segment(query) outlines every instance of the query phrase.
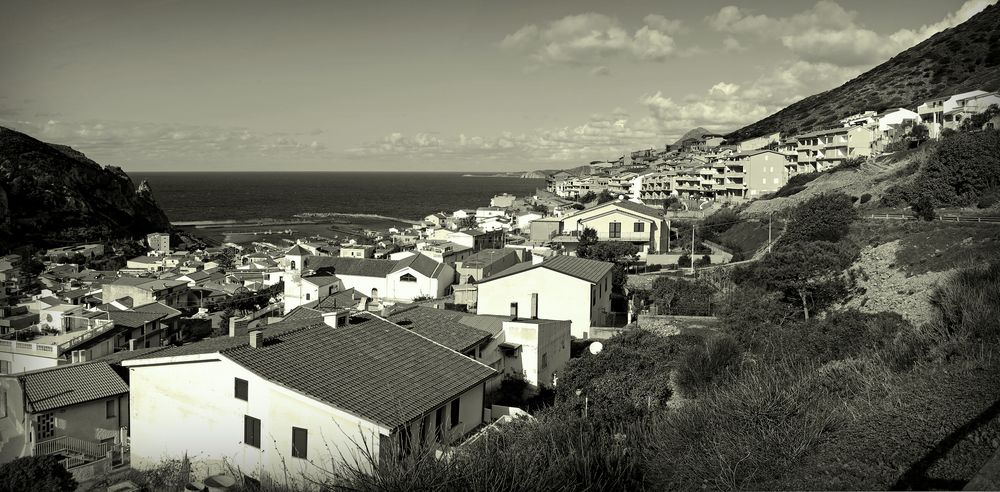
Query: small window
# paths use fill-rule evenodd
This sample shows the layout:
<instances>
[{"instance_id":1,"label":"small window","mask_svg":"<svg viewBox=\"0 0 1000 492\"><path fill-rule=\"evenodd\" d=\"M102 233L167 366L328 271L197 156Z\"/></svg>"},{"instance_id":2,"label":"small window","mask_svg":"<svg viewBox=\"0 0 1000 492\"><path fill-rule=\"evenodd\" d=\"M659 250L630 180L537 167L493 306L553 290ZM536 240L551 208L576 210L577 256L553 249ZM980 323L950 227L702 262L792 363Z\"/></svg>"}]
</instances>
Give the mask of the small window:
<instances>
[{"instance_id":1,"label":"small window","mask_svg":"<svg viewBox=\"0 0 1000 492\"><path fill-rule=\"evenodd\" d=\"M11 370L11 362L6 360L0 360L0 374L10 374Z\"/></svg>"},{"instance_id":2,"label":"small window","mask_svg":"<svg viewBox=\"0 0 1000 492\"><path fill-rule=\"evenodd\" d=\"M644 230L645 223L641 222L637 222L635 223L634 224L634 232L642 233Z\"/></svg>"},{"instance_id":3,"label":"small window","mask_svg":"<svg viewBox=\"0 0 1000 492\"><path fill-rule=\"evenodd\" d=\"M542 354L541 363L541 368L543 368L543 369L547 367L547 354L545 353Z\"/></svg>"},{"instance_id":4,"label":"small window","mask_svg":"<svg viewBox=\"0 0 1000 492\"><path fill-rule=\"evenodd\" d=\"M311 295L310 293L306 293L305 298L307 301L311 299Z\"/></svg>"},{"instance_id":5,"label":"small window","mask_svg":"<svg viewBox=\"0 0 1000 492\"><path fill-rule=\"evenodd\" d=\"M244 417L244 443L253 447L260 448L261 428L261 422L259 419L246 415Z\"/></svg>"},{"instance_id":6,"label":"small window","mask_svg":"<svg viewBox=\"0 0 1000 492\"><path fill-rule=\"evenodd\" d=\"M406 273L400 277L400 281L403 282L416 282L417 280L414 275L410 274L411 273Z\"/></svg>"},{"instance_id":7,"label":"small window","mask_svg":"<svg viewBox=\"0 0 1000 492\"><path fill-rule=\"evenodd\" d=\"M308 433L307 429L292 427L292 456L296 458L307 459L307 455Z\"/></svg>"},{"instance_id":8,"label":"small window","mask_svg":"<svg viewBox=\"0 0 1000 492\"><path fill-rule=\"evenodd\" d=\"M445 407L443 406L436 410L435 415L435 440L439 442L442 440L444 428L445 412Z\"/></svg>"},{"instance_id":9,"label":"small window","mask_svg":"<svg viewBox=\"0 0 1000 492\"><path fill-rule=\"evenodd\" d=\"M116 400L107 400L106 403L106 418L110 419L115 417L117 413L117 404Z\"/></svg>"},{"instance_id":10,"label":"small window","mask_svg":"<svg viewBox=\"0 0 1000 492\"><path fill-rule=\"evenodd\" d=\"M460 420L460 399L457 398L450 403L450 427L454 428L459 424Z\"/></svg>"},{"instance_id":11,"label":"small window","mask_svg":"<svg viewBox=\"0 0 1000 492\"><path fill-rule=\"evenodd\" d=\"M248 382L245 380L239 378L235 378L235 387L234 394L236 398L241 400L248 401Z\"/></svg>"}]
</instances>

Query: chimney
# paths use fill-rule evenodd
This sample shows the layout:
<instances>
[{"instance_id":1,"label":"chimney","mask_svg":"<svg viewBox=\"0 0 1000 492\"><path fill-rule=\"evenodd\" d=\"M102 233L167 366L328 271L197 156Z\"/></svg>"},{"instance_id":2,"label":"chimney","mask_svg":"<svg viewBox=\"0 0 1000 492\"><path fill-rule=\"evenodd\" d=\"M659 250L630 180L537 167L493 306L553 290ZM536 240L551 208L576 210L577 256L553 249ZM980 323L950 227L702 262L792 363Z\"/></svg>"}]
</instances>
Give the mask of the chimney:
<instances>
[{"instance_id":1,"label":"chimney","mask_svg":"<svg viewBox=\"0 0 1000 492\"><path fill-rule=\"evenodd\" d=\"M323 314L324 323L332 328L336 328L342 326L346 326L348 322L350 311L345 309L335 311Z\"/></svg>"},{"instance_id":2,"label":"chimney","mask_svg":"<svg viewBox=\"0 0 1000 492\"><path fill-rule=\"evenodd\" d=\"M258 330L254 330L249 333L249 343L252 348L263 348L263 335L262 331Z\"/></svg>"},{"instance_id":3,"label":"chimney","mask_svg":"<svg viewBox=\"0 0 1000 492\"><path fill-rule=\"evenodd\" d=\"M531 319L538 319L538 293L532 293L531 298L530 313Z\"/></svg>"},{"instance_id":4,"label":"chimney","mask_svg":"<svg viewBox=\"0 0 1000 492\"><path fill-rule=\"evenodd\" d=\"M518 304L517 302L514 302L510 303L510 313L512 320L517 320L518 316Z\"/></svg>"},{"instance_id":5,"label":"chimney","mask_svg":"<svg viewBox=\"0 0 1000 492\"><path fill-rule=\"evenodd\" d=\"M134 339L130 339L128 343L129 345L129 351L133 351L135 350L136 340Z\"/></svg>"}]
</instances>

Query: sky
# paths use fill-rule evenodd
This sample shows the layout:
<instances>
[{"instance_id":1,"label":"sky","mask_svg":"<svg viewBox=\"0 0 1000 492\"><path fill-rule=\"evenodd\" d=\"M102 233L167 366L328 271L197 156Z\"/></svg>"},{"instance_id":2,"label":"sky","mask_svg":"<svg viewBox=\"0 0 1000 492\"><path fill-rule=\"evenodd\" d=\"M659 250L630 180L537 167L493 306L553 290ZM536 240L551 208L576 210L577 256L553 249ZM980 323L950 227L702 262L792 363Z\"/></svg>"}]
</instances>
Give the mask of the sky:
<instances>
[{"instance_id":1,"label":"sky","mask_svg":"<svg viewBox=\"0 0 1000 492\"><path fill-rule=\"evenodd\" d=\"M664 146L695 126L724 133L760 119L797 100L837 86L940 31L958 24L997 0L884 0L758 1L735 4L731 1L428 1L90 0L86 1L0 0L0 124L49 142L71 145L101 163L121 166L127 171L505 171L563 168L614 158L629 150Z\"/></svg>"}]
</instances>

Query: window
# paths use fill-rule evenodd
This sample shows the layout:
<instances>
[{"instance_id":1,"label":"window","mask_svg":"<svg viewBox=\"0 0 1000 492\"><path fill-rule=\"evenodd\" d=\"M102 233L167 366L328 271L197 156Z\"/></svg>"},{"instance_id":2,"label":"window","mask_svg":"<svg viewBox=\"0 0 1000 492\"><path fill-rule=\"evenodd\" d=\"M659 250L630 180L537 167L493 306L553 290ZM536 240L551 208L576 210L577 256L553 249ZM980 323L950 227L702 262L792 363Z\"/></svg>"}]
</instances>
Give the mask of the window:
<instances>
[{"instance_id":1,"label":"window","mask_svg":"<svg viewBox=\"0 0 1000 492\"><path fill-rule=\"evenodd\" d=\"M306 293L305 298L307 301L311 299L311 295L310 293Z\"/></svg>"},{"instance_id":2,"label":"window","mask_svg":"<svg viewBox=\"0 0 1000 492\"><path fill-rule=\"evenodd\" d=\"M307 453L308 433L307 429L292 427L292 457L296 458L307 459Z\"/></svg>"},{"instance_id":3,"label":"window","mask_svg":"<svg viewBox=\"0 0 1000 492\"><path fill-rule=\"evenodd\" d=\"M260 448L261 428L261 422L259 419L246 415L244 417L244 443L253 447Z\"/></svg>"},{"instance_id":4,"label":"window","mask_svg":"<svg viewBox=\"0 0 1000 492\"><path fill-rule=\"evenodd\" d=\"M248 382L245 380L239 378L235 378L234 389L234 394L236 398L241 400L248 401Z\"/></svg>"},{"instance_id":5,"label":"window","mask_svg":"<svg viewBox=\"0 0 1000 492\"><path fill-rule=\"evenodd\" d=\"M613 222L609 224L609 238L621 238L621 223L617 222Z\"/></svg>"},{"instance_id":6,"label":"window","mask_svg":"<svg viewBox=\"0 0 1000 492\"><path fill-rule=\"evenodd\" d=\"M547 354L545 353L542 354L541 363L541 368L543 368L543 369L547 367Z\"/></svg>"},{"instance_id":7,"label":"window","mask_svg":"<svg viewBox=\"0 0 1000 492\"><path fill-rule=\"evenodd\" d=\"M416 282L417 280L414 275L410 274L411 273L406 273L400 277L400 281L403 282Z\"/></svg>"},{"instance_id":8,"label":"window","mask_svg":"<svg viewBox=\"0 0 1000 492\"><path fill-rule=\"evenodd\" d=\"M450 427L454 428L459 424L460 420L460 399L456 399L451 402L450 407Z\"/></svg>"},{"instance_id":9,"label":"window","mask_svg":"<svg viewBox=\"0 0 1000 492\"><path fill-rule=\"evenodd\" d=\"M6 360L0 360L0 374L10 374L11 370L10 365L11 367L11 362Z\"/></svg>"},{"instance_id":10,"label":"window","mask_svg":"<svg viewBox=\"0 0 1000 492\"><path fill-rule=\"evenodd\" d=\"M442 406L436 410L435 415L435 440L440 442L441 441L444 429L445 407Z\"/></svg>"},{"instance_id":11,"label":"window","mask_svg":"<svg viewBox=\"0 0 1000 492\"><path fill-rule=\"evenodd\" d=\"M3 418L7 416L7 396L6 391L0 390L0 418Z\"/></svg>"},{"instance_id":12,"label":"window","mask_svg":"<svg viewBox=\"0 0 1000 492\"><path fill-rule=\"evenodd\" d=\"M107 400L106 403L106 418L110 419L116 417L117 404L116 400Z\"/></svg>"},{"instance_id":13,"label":"window","mask_svg":"<svg viewBox=\"0 0 1000 492\"><path fill-rule=\"evenodd\" d=\"M54 421L54 417L52 413L48 413L37 416L36 420L36 439L38 441L54 437L54 432L55 428Z\"/></svg>"},{"instance_id":14,"label":"window","mask_svg":"<svg viewBox=\"0 0 1000 492\"><path fill-rule=\"evenodd\" d=\"M591 292L591 296L592 306L595 305L596 305L596 288L594 287L592 287Z\"/></svg>"},{"instance_id":15,"label":"window","mask_svg":"<svg viewBox=\"0 0 1000 492\"><path fill-rule=\"evenodd\" d=\"M644 232L644 229L645 223L641 222L638 222L634 223L634 232L640 233Z\"/></svg>"}]
</instances>

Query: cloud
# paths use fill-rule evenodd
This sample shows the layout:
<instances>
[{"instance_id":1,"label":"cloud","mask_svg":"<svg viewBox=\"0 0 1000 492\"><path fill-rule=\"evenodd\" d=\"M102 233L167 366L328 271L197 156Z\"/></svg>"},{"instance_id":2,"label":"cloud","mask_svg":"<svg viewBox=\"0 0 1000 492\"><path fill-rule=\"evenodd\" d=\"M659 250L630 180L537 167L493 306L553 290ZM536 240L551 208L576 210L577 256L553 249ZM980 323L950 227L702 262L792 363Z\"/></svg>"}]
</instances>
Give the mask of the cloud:
<instances>
[{"instance_id":1,"label":"cloud","mask_svg":"<svg viewBox=\"0 0 1000 492\"><path fill-rule=\"evenodd\" d=\"M493 161L533 163L537 164L586 162L616 157L633 148L657 145L660 139L652 120L648 118L633 121L627 113L617 109L610 113L591 115L588 121L580 125L535 130L527 133L506 132L499 135L490 137L461 134L449 138L437 134L419 133L408 135L393 133L373 142L348 150L349 154L358 157L371 157L375 156L400 158L454 160L473 162Z\"/></svg>"},{"instance_id":2,"label":"cloud","mask_svg":"<svg viewBox=\"0 0 1000 492\"><path fill-rule=\"evenodd\" d=\"M890 34L881 34L865 27L859 20L859 14L855 11L849 11L833 1L823 0L804 11L784 17L771 17L734 6L727 6L705 19L709 25L717 31L733 34L750 34L761 38L777 40L801 60L817 63L828 63L840 66L872 65L884 61L894 55L915 45L942 30L958 25L997 0L968 0L957 10L940 21L915 30L903 29Z\"/></svg>"},{"instance_id":3,"label":"cloud","mask_svg":"<svg viewBox=\"0 0 1000 492\"><path fill-rule=\"evenodd\" d=\"M317 140L301 141L296 136L279 133L257 132L242 128L135 122L105 121L65 121L51 118L42 120L0 120L0 124L10 127L43 141L71 146L94 159L107 164L134 162L171 162L250 159L317 158L328 154L328 149Z\"/></svg>"},{"instance_id":4,"label":"cloud","mask_svg":"<svg viewBox=\"0 0 1000 492\"><path fill-rule=\"evenodd\" d=\"M631 34L616 18L596 13L585 13L565 17L543 26L527 25L508 35L499 44L505 50L526 55L537 66L565 65L572 66L604 66L608 60L621 58L642 62L660 62L679 53L672 35L683 29L680 21L668 19L661 15L653 14L646 16L644 25Z\"/></svg>"},{"instance_id":5,"label":"cloud","mask_svg":"<svg viewBox=\"0 0 1000 492\"><path fill-rule=\"evenodd\" d=\"M730 36L731 37L726 37L723 41L723 48L725 51L734 53L746 51L748 49L742 45L738 40Z\"/></svg>"},{"instance_id":6,"label":"cloud","mask_svg":"<svg viewBox=\"0 0 1000 492\"><path fill-rule=\"evenodd\" d=\"M601 65L591 69L591 74L597 76L605 76L610 75L611 71L607 66Z\"/></svg>"}]
</instances>

